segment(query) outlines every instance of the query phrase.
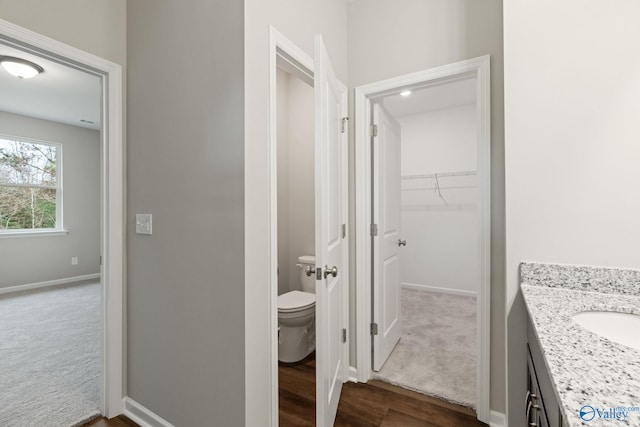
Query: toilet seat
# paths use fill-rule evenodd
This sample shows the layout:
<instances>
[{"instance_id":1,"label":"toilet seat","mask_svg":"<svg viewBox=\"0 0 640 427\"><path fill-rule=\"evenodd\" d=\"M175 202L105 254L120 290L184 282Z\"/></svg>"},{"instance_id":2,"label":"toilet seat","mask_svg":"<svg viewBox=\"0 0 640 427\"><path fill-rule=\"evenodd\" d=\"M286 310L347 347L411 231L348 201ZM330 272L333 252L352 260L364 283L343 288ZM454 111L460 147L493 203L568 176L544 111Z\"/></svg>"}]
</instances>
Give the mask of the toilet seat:
<instances>
[{"instance_id":1,"label":"toilet seat","mask_svg":"<svg viewBox=\"0 0 640 427\"><path fill-rule=\"evenodd\" d=\"M291 291L278 296L278 312L283 313L287 313L301 311L314 306L316 301L315 294L295 290L297 291Z\"/></svg>"},{"instance_id":2,"label":"toilet seat","mask_svg":"<svg viewBox=\"0 0 640 427\"><path fill-rule=\"evenodd\" d=\"M302 360L315 350L315 344L316 326L315 322L316 310L316 297L315 293L296 290L280 295L277 300L278 310L278 360L287 363L293 363Z\"/></svg>"}]
</instances>

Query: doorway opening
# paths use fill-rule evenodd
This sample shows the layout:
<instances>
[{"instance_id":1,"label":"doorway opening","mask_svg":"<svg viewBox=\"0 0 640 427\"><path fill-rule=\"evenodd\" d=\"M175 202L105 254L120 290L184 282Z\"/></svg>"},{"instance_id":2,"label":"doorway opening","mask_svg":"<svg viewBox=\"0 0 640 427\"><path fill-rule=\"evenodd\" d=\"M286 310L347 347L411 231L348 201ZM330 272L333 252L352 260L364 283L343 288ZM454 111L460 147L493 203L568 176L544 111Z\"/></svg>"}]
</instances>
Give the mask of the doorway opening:
<instances>
[{"instance_id":1,"label":"doorway opening","mask_svg":"<svg viewBox=\"0 0 640 427\"><path fill-rule=\"evenodd\" d=\"M486 56L356 88L356 214L357 328L358 332L357 375L359 382L375 378L470 407L475 407L479 421L489 422L489 257L490 253L489 60Z\"/></svg>"},{"instance_id":2,"label":"doorway opening","mask_svg":"<svg viewBox=\"0 0 640 427\"><path fill-rule=\"evenodd\" d=\"M270 213L269 229L270 239L269 255L270 325L271 425L278 425L279 412L278 361L307 364L310 381L301 391L308 399L306 419L309 423L309 413L315 414L315 426L333 426L343 384L348 379L348 243L347 222L348 212L347 117L347 88L337 80L321 36L315 35L314 60L271 27L270 59L269 209ZM277 133L284 117L291 119L286 132ZM279 136L288 139L286 148L281 147ZM293 151L304 157L290 157ZM286 108L285 99L292 105Z\"/></svg>"},{"instance_id":3,"label":"doorway opening","mask_svg":"<svg viewBox=\"0 0 640 427\"><path fill-rule=\"evenodd\" d=\"M308 76L311 72L298 63L294 64L279 51L276 71L277 207L277 261L278 365L279 425L315 425L316 405L315 366L316 331L315 268L315 156L314 133L314 100L313 77Z\"/></svg>"},{"instance_id":4,"label":"doorway opening","mask_svg":"<svg viewBox=\"0 0 640 427\"><path fill-rule=\"evenodd\" d=\"M122 413L123 385L123 253L124 249L123 232L124 207L123 189L122 110L122 69L118 65L0 19L0 47L33 61L48 64L50 76L44 68L39 84L49 79L64 78L52 69L68 68L76 76L69 79L88 79L95 92L93 99L97 104L90 108L79 108L82 112L94 116L76 117L79 126L70 126L65 115L73 115L74 109L70 104L71 92L63 90L63 101L56 112L41 111L31 114L21 109L30 100L41 107L52 99L36 101L37 84L30 94L19 99L6 97L3 102L16 102L15 109L5 106L5 124L13 126L12 137L19 137L16 125L22 124L25 133L41 131L54 133L51 129L74 128L73 133L82 135L92 142L72 148L64 144L71 140L60 133L53 137L37 136L30 138L35 151L51 142L57 142L56 168L46 167L47 172L57 171L56 179L40 187L41 192L56 192L56 201L42 198L42 203L31 203L44 208L43 212L53 215L55 205L55 227L44 226L49 230L28 231L24 233L41 237L18 236L5 230L6 238L0 239L3 246L14 244L28 250L30 245L63 240L78 233L82 227L72 220L70 209L82 209L84 202L95 207L86 212L92 222L89 232L94 234L89 250L80 245L74 249L83 252L74 254L64 261L79 271L84 265L93 265L91 272L80 272L71 279L93 279L93 285L76 285L51 291L59 293L60 298L78 304L88 297L94 328L90 328L93 338L80 334L70 336L80 346L99 349L99 355L92 355L93 376L91 405L95 406L102 415L112 417ZM74 191L71 185L58 185L62 178L80 181L86 178L67 161L87 150L92 161L79 159L78 166L94 173L93 177L82 184L95 183L88 191L92 192L91 202L82 197L71 204L63 194L63 190L68 193ZM65 283L66 275L59 280L35 279L11 287L10 291L31 291L30 298L44 286ZM64 348L59 350L71 359L83 352L76 349ZM57 411L65 412L66 408L50 400L51 416ZM69 384L68 391L74 393L82 389L83 384ZM60 317L46 318L47 322L55 325L66 313L61 313ZM21 393L13 386L2 389L15 394ZM63 389L66 376L62 376L58 385ZM10 345L20 345L18 341L11 339ZM37 263L33 270L39 270L42 264ZM22 182L13 187L25 188ZM19 145L21 138L8 138L16 141ZM21 81L26 90L28 81ZM51 253L54 257L56 249L52 248ZM51 417L46 421L56 423Z\"/></svg>"},{"instance_id":5,"label":"doorway opening","mask_svg":"<svg viewBox=\"0 0 640 427\"><path fill-rule=\"evenodd\" d=\"M42 67L43 73L27 81L15 78L4 70L0 69L0 91L4 95L0 101L0 223L0 258L4 261L0 285L0 425L77 425L101 414L101 327L100 214L101 82L98 77L0 42L0 56L27 60Z\"/></svg>"}]
</instances>

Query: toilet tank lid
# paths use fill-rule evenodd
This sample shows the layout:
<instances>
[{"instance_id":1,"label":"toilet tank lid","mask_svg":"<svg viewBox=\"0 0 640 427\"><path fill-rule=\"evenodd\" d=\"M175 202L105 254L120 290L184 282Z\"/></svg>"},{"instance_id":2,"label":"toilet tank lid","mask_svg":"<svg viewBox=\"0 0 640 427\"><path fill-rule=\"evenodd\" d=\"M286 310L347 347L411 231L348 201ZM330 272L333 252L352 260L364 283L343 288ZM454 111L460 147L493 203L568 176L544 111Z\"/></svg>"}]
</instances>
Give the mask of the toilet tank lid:
<instances>
[{"instance_id":1,"label":"toilet tank lid","mask_svg":"<svg viewBox=\"0 0 640 427\"><path fill-rule=\"evenodd\" d=\"M306 307L315 303L315 294L299 291L291 291L278 296L278 310L289 310L301 308Z\"/></svg>"},{"instance_id":2,"label":"toilet tank lid","mask_svg":"<svg viewBox=\"0 0 640 427\"><path fill-rule=\"evenodd\" d=\"M311 255L304 255L298 257L298 261L299 263L310 264L315 264L315 256Z\"/></svg>"}]
</instances>

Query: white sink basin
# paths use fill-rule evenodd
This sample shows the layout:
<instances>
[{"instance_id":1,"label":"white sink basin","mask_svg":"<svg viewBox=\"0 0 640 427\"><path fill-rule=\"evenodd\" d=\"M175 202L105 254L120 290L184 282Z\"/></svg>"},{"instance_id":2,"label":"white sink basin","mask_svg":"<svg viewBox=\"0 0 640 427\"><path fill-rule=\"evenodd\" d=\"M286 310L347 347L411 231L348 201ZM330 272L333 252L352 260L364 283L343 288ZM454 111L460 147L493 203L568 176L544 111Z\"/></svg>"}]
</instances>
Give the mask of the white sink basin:
<instances>
[{"instance_id":1,"label":"white sink basin","mask_svg":"<svg viewBox=\"0 0 640 427\"><path fill-rule=\"evenodd\" d=\"M598 311L588 311L578 313L572 316L572 319L578 324L589 331L607 339L640 351L640 315L616 312Z\"/></svg>"}]
</instances>

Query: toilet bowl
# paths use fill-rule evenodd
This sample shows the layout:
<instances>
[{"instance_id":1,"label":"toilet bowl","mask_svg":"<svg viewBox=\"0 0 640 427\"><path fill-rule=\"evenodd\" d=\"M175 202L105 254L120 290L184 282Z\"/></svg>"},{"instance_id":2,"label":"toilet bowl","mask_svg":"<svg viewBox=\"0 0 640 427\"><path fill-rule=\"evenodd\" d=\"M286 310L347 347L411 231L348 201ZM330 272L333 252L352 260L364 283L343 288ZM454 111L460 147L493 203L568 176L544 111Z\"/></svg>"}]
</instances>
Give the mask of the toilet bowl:
<instances>
[{"instance_id":1,"label":"toilet bowl","mask_svg":"<svg viewBox=\"0 0 640 427\"><path fill-rule=\"evenodd\" d=\"M278 322L279 326L278 343L278 360L287 363L293 363L302 360L315 350L315 274L307 275L307 272L315 270L315 258L311 256L302 256L297 259L300 270L301 285L302 291L294 290L278 296Z\"/></svg>"}]
</instances>

